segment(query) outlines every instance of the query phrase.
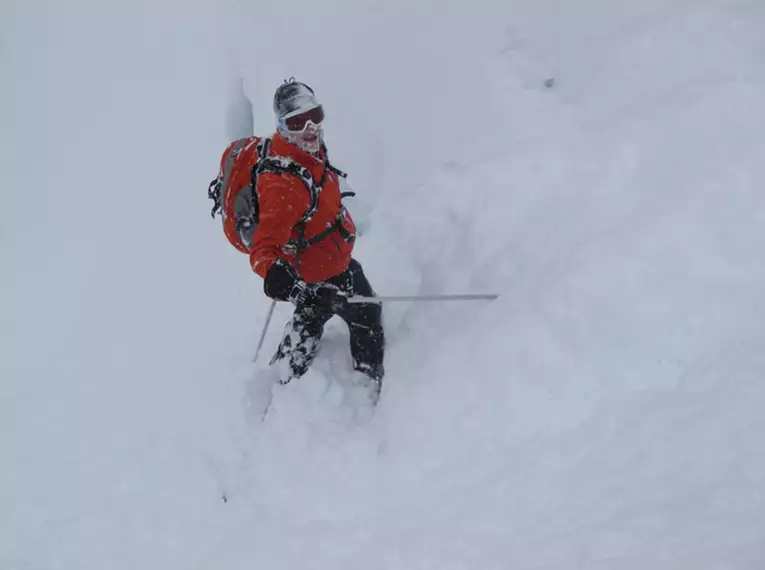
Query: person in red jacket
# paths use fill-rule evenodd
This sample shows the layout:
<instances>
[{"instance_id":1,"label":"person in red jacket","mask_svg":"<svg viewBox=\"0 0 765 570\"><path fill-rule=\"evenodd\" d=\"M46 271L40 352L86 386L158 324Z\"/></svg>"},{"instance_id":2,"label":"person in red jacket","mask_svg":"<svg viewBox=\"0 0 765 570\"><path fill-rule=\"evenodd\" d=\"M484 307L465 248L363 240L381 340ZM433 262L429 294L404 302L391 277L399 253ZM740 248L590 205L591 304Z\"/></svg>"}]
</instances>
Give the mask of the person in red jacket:
<instances>
[{"instance_id":1,"label":"person in red jacket","mask_svg":"<svg viewBox=\"0 0 765 570\"><path fill-rule=\"evenodd\" d=\"M225 233L232 245L249 256L252 270L264 279L264 292L270 298L294 303L295 311L271 363L284 362L287 369L281 380L287 382L304 374L314 359L326 322L334 315L340 316L349 326L351 352L354 368L362 372L379 386L384 374L384 336L380 303L348 303L348 296L371 297L375 295L360 263L352 257L356 231L352 218L342 203L339 179L344 174L330 165L323 139L323 110L310 86L292 79L276 89L273 105L278 127L271 139L248 137L231 143L223 155L216 187L217 197L213 215L219 206L223 212Z\"/></svg>"}]
</instances>

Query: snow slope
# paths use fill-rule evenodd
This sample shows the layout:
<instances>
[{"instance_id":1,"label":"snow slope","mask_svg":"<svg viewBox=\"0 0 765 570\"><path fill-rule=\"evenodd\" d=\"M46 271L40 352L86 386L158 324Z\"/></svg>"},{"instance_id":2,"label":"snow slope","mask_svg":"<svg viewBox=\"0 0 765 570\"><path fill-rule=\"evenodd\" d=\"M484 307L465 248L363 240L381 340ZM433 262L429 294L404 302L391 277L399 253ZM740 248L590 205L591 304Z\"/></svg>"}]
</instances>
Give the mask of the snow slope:
<instances>
[{"instance_id":1,"label":"snow slope","mask_svg":"<svg viewBox=\"0 0 765 570\"><path fill-rule=\"evenodd\" d=\"M458 2L349 0L260 5L242 2L36 0L3 6L0 57L4 89L0 90L3 215L0 238L4 278L0 406L0 569L254 568L755 569L765 564L765 255L765 131L765 6L758 0L529 0ZM271 130L270 99L276 85L291 74L312 84L326 105L329 151L374 211L357 253L379 293L498 292L497 302L386 306L389 343L385 391L373 418L348 405L343 324L331 322L318 363L300 383L271 389L269 371L250 362L268 304L244 257L228 246L203 194L222 151L226 83L241 72L259 133ZM264 352L273 350L290 308L280 306Z\"/></svg>"}]
</instances>

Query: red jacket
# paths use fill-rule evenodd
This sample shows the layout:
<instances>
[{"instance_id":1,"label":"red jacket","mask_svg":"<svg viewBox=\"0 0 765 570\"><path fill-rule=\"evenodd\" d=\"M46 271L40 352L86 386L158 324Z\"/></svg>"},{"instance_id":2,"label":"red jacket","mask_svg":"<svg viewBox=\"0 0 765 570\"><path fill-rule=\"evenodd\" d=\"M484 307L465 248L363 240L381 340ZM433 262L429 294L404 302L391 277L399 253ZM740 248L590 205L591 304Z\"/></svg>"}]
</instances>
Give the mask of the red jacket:
<instances>
[{"instance_id":1,"label":"red jacket","mask_svg":"<svg viewBox=\"0 0 765 570\"><path fill-rule=\"evenodd\" d=\"M350 263L356 229L349 213L342 209L338 175L328 170L319 198L318 209L305 226L304 239L308 240L335 224L339 214L346 237L336 230L319 242L309 246L300 253L300 263L298 268L295 254L284 248L290 240L299 240L299 234L295 226L310 207L310 194L305 184L292 174L265 172L259 175L256 189L259 207L259 222L252 235L251 244L246 244L236 226L236 217L230 214L239 209L250 183L250 169L258 157L256 147L259 138L253 137L230 144L224 153L221 163L221 175L229 173L228 179L224 178L224 230L229 241L239 250L249 254L252 269L264 279L273 263L279 258L289 263L307 283L324 281L343 272ZM279 135L274 134L268 156L288 157L310 170L316 184L320 184L326 168L325 157L317 158L292 145ZM238 151L235 157L231 156L234 149ZM226 169L229 159L233 163Z\"/></svg>"}]
</instances>

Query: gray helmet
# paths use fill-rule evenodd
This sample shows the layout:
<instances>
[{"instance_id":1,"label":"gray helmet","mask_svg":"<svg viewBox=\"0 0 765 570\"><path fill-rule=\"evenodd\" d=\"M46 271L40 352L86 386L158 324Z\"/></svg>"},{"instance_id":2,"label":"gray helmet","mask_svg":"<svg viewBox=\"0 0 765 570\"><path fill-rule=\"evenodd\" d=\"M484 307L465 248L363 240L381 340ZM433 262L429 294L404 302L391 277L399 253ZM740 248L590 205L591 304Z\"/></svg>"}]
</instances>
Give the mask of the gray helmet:
<instances>
[{"instance_id":1,"label":"gray helmet","mask_svg":"<svg viewBox=\"0 0 765 570\"><path fill-rule=\"evenodd\" d=\"M314 92L307 84L296 81L294 77L278 87L274 96L273 106L274 112L278 121L290 113L300 110L309 110L319 105Z\"/></svg>"}]
</instances>

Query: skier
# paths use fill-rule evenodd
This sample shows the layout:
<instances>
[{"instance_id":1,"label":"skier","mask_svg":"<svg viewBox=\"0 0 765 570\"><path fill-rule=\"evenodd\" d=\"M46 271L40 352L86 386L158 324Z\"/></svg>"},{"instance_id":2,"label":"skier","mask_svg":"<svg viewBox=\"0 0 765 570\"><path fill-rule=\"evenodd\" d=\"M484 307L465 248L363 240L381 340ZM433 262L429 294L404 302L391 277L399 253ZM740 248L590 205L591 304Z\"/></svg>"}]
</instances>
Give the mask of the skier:
<instances>
[{"instance_id":1,"label":"skier","mask_svg":"<svg viewBox=\"0 0 765 570\"><path fill-rule=\"evenodd\" d=\"M348 296L371 297L375 294L359 262L352 257L356 230L353 220L342 202L339 178L346 175L330 165L323 139L323 109L310 86L292 79L277 87L272 104L278 128L271 138L248 137L232 142L224 152L218 177L211 183L209 194L216 202L213 213L222 208L225 235L237 249L248 254L252 270L263 278L265 295L275 300L293 302L295 310L271 363L279 365L281 381L285 383L304 374L315 357L326 322L336 314L348 324L354 369L364 374L378 394L384 374L384 333L381 320L381 305L377 303L348 303Z\"/></svg>"}]
</instances>

